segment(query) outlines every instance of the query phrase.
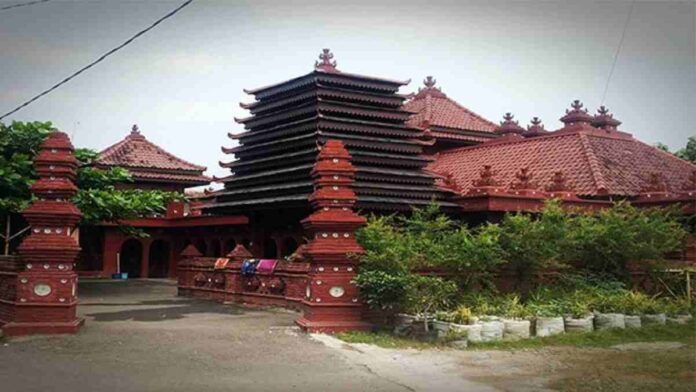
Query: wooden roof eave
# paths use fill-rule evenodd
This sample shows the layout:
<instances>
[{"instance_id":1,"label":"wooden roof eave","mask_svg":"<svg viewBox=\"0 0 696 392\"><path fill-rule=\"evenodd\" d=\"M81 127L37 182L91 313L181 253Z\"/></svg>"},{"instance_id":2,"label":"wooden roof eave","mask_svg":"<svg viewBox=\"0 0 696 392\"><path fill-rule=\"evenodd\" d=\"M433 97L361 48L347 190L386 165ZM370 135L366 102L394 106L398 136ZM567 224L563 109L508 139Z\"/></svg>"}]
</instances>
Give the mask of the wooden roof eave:
<instances>
[{"instance_id":1,"label":"wooden roof eave","mask_svg":"<svg viewBox=\"0 0 696 392\"><path fill-rule=\"evenodd\" d=\"M239 182L247 180L266 176L270 176L289 173L298 171L307 170L307 171L311 170L314 165L312 164L307 164L305 165L299 165L277 170L265 171L251 174L243 175L245 176L232 175L218 179L219 182L227 183L232 182Z\"/></svg>"},{"instance_id":2,"label":"wooden roof eave","mask_svg":"<svg viewBox=\"0 0 696 392\"><path fill-rule=\"evenodd\" d=\"M220 163L220 166L224 168L236 168L254 165L257 165L263 163L282 160L286 160L291 158L313 154L317 154L319 149L315 147L315 148L303 150L295 152L263 158L251 160L238 160L226 163Z\"/></svg>"},{"instance_id":3,"label":"wooden roof eave","mask_svg":"<svg viewBox=\"0 0 696 392\"><path fill-rule=\"evenodd\" d=\"M226 154L232 154L238 152L243 152L262 148L285 144L289 142L294 142L306 139L310 139L316 136L316 132L285 138L273 140L273 141L255 144L243 145L239 145L232 148L228 148L222 147L223 152Z\"/></svg>"}]
</instances>

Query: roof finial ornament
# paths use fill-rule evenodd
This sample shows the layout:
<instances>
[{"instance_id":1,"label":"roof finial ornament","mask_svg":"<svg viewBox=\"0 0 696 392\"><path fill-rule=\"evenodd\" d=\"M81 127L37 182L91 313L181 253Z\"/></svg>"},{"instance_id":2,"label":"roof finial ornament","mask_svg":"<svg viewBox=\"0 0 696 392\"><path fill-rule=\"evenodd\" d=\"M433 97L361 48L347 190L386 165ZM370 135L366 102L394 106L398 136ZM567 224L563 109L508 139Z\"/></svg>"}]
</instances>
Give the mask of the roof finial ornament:
<instances>
[{"instance_id":1,"label":"roof finial ornament","mask_svg":"<svg viewBox=\"0 0 696 392\"><path fill-rule=\"evenodd\" d=\"M617 130L617 128L622 122L612 117L614 116L608 111L610 110L603 105L596 111L598 112L593 118L592 125L597 128L603 129L607 131Z\"/></svg>"},{"instance_id":2,"label":"roof finial ornament","mask_svg":"<svg viewBox=\"0 0 696 392\"><path fill-rule=\"evenodd\" d=\"M499 126L496 128L495 133L502 135L515 134L520 135L525 131L521 126L520 128L518 121L513 121L515 116L508 112L504 114L503 119L505 121L501 121Z\"/></svg>"},{"instance_id":3,"label":"roof finial ornament","mask_svg":"<svg viewBox=\"0 0 696 392\"><path fill-rule=\"evenodd\" d=\"M542 125L542 120L535 116L530 120L530 124L527 129L523 134L523 136L528 137L534 137L543 135L549 133L545 129L543 123Z\"/></svg>"},{"instance_id":4,"label":"roof finial ornament","mask_svg":"<svg viewBox=\"0 0 696 392\"><path fill-rule=\"evenodd\" d=\"M572 110L566 109L566 113L560 120L564 123L566 127L585 124L589 125L592 121L593 117L588 114L588 110L586 108L583 110L584 106L581 101L576 99L571 104Z\"/></svg>"},{"instance_id":5,"label":"roof finial ornament","mask_svg":"<svg viewBox=\"0 0 696 392\"><path fill-rule=\"evenodd\" d=\"M137 124L133 124L131 130L131 134L139 135L140 133L139 128Z\"/></svg>"},{"instance_id":6,"label":"roof finial ornament","mask_svg":"<svg viewBox=\"0 0 696 392\"><path fill-rule=\"evenodd\" d=\"M320 61L315 61L315 69L320 70L327 72L339 72L336 68L337 63L334 59L333 61L334 55L328 48L324 48L319 56Z\"/></svg>"},{"instance_id":7,"label":"roof finial ornament","mask_svg":"<svg viewBox=\"0 0 696 392\"><path fill-rule=\"evenodd\" d=\"M423 82L427 89L428 88L433 88L436 84L437 80L432 76L427 76L424 80Z\"/></svg>"}]
</instances>

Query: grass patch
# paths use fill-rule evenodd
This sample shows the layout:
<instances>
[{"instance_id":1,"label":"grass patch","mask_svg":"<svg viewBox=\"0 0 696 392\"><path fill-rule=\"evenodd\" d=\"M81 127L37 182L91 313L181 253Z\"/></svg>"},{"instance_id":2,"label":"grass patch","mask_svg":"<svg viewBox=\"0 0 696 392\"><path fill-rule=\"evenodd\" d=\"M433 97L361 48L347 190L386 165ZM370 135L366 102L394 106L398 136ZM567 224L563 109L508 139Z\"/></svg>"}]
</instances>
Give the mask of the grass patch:
<instances>
[{"instance_id":1,"label":"grass patch","mask_svg":"<svg viewBox=\"0 0 696 392\"><path fill-rule=\"evenodd\" d=\"M352 332L345 332L336 334L336 337L348 343L362 343L375 345L384 348L395 348L402 349L409 348L420 349L439 348L444 347L446 343L441 341L435 341L421 340L413 338L396 336L387 331L369 332L362 332L354 331Z\"/></svg>"},{"instance_id":2,"label":"grass patch","mask_svg":"<svg viewBox=\"0 0 696 392\"><path fill-rule=\"evenodd\" d=\"M619 344L635 342L647 342L664 341L681 342L692 348L696 347L696 323L691 322L685 325L658 325L635 329L618 329L598 331L587 333L568 333L549 337L533 338L516 341L504 341L481 343L470 343L470 348L482 350L491 349L509 350L542 348L552 346L597 347L608 347ZM376 332L346 332L335 335L340 339L349 343L361 343L370 344L385 348L404 348L427 349L446 347L451 339L437 340L424 340L411 337L394 336L390 331L378 331Z\"/></svg>"},{"instance_id":3,"label":"grass patch","mask_svg":"<svg viewBox=\"0 0 696 392\"><path fill-rule=\"evenodd\" d=\"M640 342L671 341L684 343L696 348L696 324L692 322L685 325L658 325L645 327L638 329L616 329L590 332L586 333L569 333L552 336L515 341L505 341L481 343L472 343L470 347L478 349L504 349L508 350L515 349L540 348L550 346L598 347L607 347L623 343Z\"/></svg>"}]
</instances>

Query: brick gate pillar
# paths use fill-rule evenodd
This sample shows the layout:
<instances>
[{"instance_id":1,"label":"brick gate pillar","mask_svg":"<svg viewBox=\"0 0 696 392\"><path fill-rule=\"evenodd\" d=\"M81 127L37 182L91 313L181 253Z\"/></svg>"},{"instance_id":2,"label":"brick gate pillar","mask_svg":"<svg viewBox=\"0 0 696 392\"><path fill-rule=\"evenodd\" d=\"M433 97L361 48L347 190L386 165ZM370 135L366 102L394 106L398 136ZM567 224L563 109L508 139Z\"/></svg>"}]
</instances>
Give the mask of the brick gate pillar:
<instances>
[{"instance_id":1,"label":"brick gate pillar","mask_svg":"<svg viewBox=\"0 0 696 392\"><path fill-rule=\"evenodd\" d=\"M351 188L356 171L351 162L351 157L341 141L329 140L321 149L312 173L315 189L309 200L316 211L303 220L302 224L308 233L309 242L305 248L305 256L309 259L311 266L303 306L303 316L296 321L299 326L310 332L338 332L348 330L370 329L370 325L362 320L363 306L358 296L358 290L353 281L356 274L357 260L354 256L364 252L355 239L355 231L367 221L352 210L357 198Z\"/></svg>"},{"instance_id":2,"label":"brick gate pillar","mask_svg":"<svg viewBox=\"0 0 696 392\"><path fill-rule=\"evenodd\" d=\"M74 149L67 135L61 132L53 132L46 138L38 155L35 159L35 165L39 178L31 188L32 193L37 199L21 213L31 226L31 232L17 249L25 268L17 276L16 305L15 320L3 327L6 334L13 335L65 333L75 333L85 321L76 317L77 299L77 276L74 270L74 263L80 250L76 225L81 217L81 212L70 201L78 190L74 184L78 162L74 156Z\"/></svg>"}]
</instances>

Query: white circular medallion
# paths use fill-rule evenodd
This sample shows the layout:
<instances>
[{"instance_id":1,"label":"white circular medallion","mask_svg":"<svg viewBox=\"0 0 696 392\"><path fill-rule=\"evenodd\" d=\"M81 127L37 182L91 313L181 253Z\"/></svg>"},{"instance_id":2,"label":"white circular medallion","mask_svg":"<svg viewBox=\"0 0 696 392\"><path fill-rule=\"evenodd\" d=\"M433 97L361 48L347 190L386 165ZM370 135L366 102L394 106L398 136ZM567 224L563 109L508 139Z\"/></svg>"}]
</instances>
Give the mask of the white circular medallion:
<instances>
[{"instance_id":1,"label":"white circular medallion","mask_svg":"<svg viewBox=\"0 0 696 392\"><path fill-rule=\"evenodd\" d=\"M334 286L333 288L332 286L329 292L332 297L337 298L341 297L344 295L345 291L343 288L343 287L338 286Z\"/></svg>"},{"instance_id":2,"label":"white circular medallion","mask_svg":"<svg viewBox=\"0 0 696 392\"><path fill-rule=\"evenodd\" d=\"M50 294L52 290L51 287L47 284L43 283L39 283L35 285L34 286L33 291L37 296L44 297Z\"/></svg>"}]
</instances>

